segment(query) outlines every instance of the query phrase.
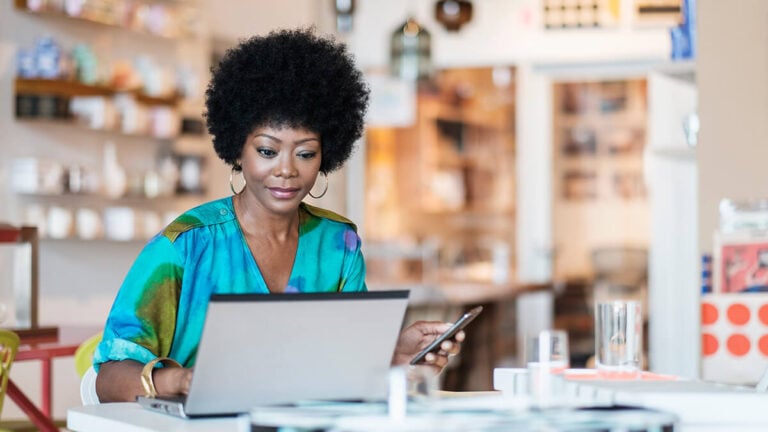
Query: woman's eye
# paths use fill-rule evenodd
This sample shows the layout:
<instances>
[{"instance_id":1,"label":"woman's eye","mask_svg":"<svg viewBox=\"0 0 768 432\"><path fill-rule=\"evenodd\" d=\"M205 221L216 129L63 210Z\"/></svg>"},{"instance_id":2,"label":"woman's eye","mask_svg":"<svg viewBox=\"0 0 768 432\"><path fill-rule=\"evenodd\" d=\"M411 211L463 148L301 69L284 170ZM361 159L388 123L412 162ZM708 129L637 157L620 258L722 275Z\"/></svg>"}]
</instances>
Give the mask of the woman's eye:
<instances>
[{"instance_id":1,"label":"woman's eye","mask_svg":"<svg viewBox=\"0 0 768 432\"><path fill-rule=\"evenodd\" d=\"M269 158L276 156L277 152L271 149L267 148L258 148L257 151L260 155L264 157Z\"/></svg>"},{"instance_id":2,"label":"woman's eye","mask_svg":"<svg viewBox=\"0 0 768 432\"><path fill-rule=\"evenodd\" d=\"M298 154L299 157L303 159L310 159L314 158L317 154L316 152L302 152Z\"/></svg>"}]
</instances>

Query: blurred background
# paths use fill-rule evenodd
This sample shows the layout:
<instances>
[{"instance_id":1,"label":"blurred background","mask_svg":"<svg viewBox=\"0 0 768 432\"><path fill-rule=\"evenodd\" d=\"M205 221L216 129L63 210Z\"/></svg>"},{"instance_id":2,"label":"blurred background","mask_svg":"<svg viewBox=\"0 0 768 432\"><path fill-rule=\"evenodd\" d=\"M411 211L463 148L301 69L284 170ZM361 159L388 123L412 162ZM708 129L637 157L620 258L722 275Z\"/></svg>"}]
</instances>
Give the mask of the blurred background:
<instances>
[{"instance_id":1,"label":"blurred background","mask_svg":"<svg viewBox=\"0 0 768 432\"><path fill-rule=\"evenodd\" d=\"M204 91L211 67L237 40L279 28L310 26L347 43L373 91L366 132L347 167L331 175L328 194L314 204L342 213L357 223L364 241L369 289L412 289L409 318L453 319L470 304L491 306L473 332L462 357L444 379L451 389L490 389L492 367L519 364L521 337L538 329L557 327L570 332L572 366L584 366L593 353L592 304L596 299L634 298L643 302L647 324L646 365L657 372L700 376L700 308L702 256L711 254L720 200L768 196L763 160L767 160L768 32L762 18L768 13L768 3L761 0L406 0L121 0L6 0L0 7L0 221L39 227L39 291L35 307L41 326L101 326L124 275L144 243L182 211L205 201L229 195L229 169L214 154L202 116ZM55 362L54 415L63 419L66 407L80 404L71 358ZM34 399L39 386L36 366L19 363L20 384ZM7 404L3 417L16 415L13 404Z\"/></svg>"}]
</instances>

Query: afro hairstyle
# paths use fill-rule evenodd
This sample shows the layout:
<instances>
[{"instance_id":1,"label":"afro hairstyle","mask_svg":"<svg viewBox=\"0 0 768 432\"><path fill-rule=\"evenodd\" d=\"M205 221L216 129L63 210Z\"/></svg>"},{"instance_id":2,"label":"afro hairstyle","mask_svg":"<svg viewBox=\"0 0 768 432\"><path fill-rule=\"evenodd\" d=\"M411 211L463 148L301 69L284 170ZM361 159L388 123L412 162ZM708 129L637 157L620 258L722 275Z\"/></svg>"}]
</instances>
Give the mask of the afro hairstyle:
<instances>
[{"instance_id":1,"label":"afro hairstyle","mask_svg":"<svg viewBox=\"0 0 768 432\"><path fill-rule=\"evenodd\" d=\"M312 28L272 31L268 35L250 37L227 51L217 67L206 90L206 116L208 131L212 136L215 151L222 160L239 170L237 163L248 135L256 128L264 126L302 128L317 133L321 138L322 159L320 171L327 174L341 167L351 154L355 142L363 133L364 119L368 104L369 89L345 46L329 38L319 37Z\"/></svg>"}]
</instances>

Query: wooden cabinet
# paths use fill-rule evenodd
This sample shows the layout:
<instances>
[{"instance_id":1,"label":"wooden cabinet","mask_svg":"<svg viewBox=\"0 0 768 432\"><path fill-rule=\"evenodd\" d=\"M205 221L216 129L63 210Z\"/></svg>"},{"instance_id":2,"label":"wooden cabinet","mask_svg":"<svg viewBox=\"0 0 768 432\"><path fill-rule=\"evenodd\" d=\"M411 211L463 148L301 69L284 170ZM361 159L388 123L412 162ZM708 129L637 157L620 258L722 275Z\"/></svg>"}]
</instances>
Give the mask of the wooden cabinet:
<instances>
[{"instance_id":1,"label":"wooden cabinet","mask_svg":"<svg viewBox=\"0 0 768 432\"><path fill-rule=\"evenodd\" d=\"M438 242L439 279L489 281L508 276L512 263L511 252L514 236L515 151L514 140L514 92L511 68L442 70L430 85L422 86L417 95L417 112L414 125L404 128L370 128L367 137L365 233L368 241L418 243L429 240Z\"/></svg>"},{"instance_id":2,"label":"wooden cabinet","mask_svg":"<svg viewBox=\"0 0 768 432\"><path fill-rule=\"evenodd\" d=\"M554 276L558 279L591 279L595 274L593 254L598 249L620 247L647 248L649 234L649 218L643 164L643 155L646 139L646 81L641 78L609 81L575 82L561 82L554 85L553 148L553 237L555 245Z\"/></svg>"}]
</instances>

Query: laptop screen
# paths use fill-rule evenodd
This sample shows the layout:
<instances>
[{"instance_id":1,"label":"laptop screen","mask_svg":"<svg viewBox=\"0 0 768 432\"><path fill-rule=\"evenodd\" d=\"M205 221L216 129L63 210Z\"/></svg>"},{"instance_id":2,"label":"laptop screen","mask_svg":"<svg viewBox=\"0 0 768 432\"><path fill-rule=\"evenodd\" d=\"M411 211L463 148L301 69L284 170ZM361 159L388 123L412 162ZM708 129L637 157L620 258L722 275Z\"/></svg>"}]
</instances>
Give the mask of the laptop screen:
<instances>
[{"instance_id":1,"label":"laptop screen","mask_svg":"<svg viewBox=\"0 0 768 432\"><path fill-rule=\"evenodd\" d=\"M388 371L407 305L408 291L374 291L359 293L337 293L213 295L209 305L192 381L185 409L187 415L214 415L247 412L255 406L290 403L308 399L336 400L341 399L382 399L386 396Z\"/></svg>"}]
</instances>

